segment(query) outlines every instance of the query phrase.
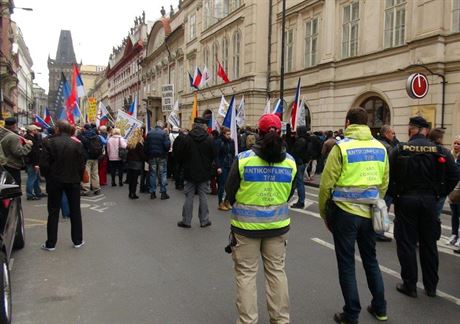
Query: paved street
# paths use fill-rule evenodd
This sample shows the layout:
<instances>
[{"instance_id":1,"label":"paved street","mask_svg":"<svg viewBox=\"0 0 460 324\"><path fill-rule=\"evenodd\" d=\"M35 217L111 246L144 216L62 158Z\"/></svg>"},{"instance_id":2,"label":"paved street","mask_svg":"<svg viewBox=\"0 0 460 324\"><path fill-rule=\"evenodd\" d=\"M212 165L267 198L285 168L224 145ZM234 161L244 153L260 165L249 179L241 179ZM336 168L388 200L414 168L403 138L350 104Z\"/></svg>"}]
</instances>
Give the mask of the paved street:
<instances>
[{"instance_id":1,"label":"paved street","mask_svg":"<svg viewBox=\"0 0 460 324\"><path fill-rule=\"evenodd\" d=\"M224 252L229 230L229 213L217 211L217 196L209 196L212 226L200 229L196 213L198 198L195 199L195 214L191 230L179 228L175 225L180 218L183 196L170 185L171 199L151 201L144 193L138 201L128 200L128 187L104 187L103 196L82 198L82 207L85 239L87 243L81 250L74 249L70 237L70 222L60 222L58 248L53 252L42 251L39 247L46 237L46 201L24 201L27 233L25 250L15 252L12 274L14 324L115 323L235 323L236 317L232 257ZM287 252L287 270L291 301L291 323L333 323L332 315L341 309L343 302L339 286L332 238L318 217L317 188L307 187L307 209L300 212L291 211L292 225ZM460 260L441 240L439 298L428 298L420 289L418 299L412 299L398 293L395 289L399 274L395 243L378 243L378 257L383 270L390 323L458 323L460 312ZM362 266L357 261L357 275L363 311L359 323L376 323L364 309L371 300ZM259 270L259 305L260 323L268 323L263 287L263 276ZM450 217L443 215L443 235L449 235Z\"/></svg>"}]
</instances>

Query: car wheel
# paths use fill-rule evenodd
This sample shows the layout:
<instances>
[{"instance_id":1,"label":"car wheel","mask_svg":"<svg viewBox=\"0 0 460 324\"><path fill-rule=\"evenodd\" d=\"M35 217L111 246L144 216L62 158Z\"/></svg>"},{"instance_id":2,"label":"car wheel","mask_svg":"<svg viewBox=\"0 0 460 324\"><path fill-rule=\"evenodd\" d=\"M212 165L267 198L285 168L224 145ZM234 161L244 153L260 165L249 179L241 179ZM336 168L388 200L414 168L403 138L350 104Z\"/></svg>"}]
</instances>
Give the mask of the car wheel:
<instances>
[{"instance_id":1,"label":"car wheel","mask_svg":"<svg viewBox=\"0 0 460 324\"><path fill-rule=\"evenodd\" d=\"M14 249L20 249L24 248L25 244L25 235L24 218L22 208L22 206L19 206L19 212L16 233L13 246Z\"/></svg>"},{"instance_id":2,"label":"car wheel","mask_svg":"<svg viewBox=\"0 0 460 324\"><path fill-rule=\"evenodd\" d=\"M12 309L11 296L10 275L8 265L5 254L2 252L0 252L0 312L0 323L11 324L11 313Z\"/></svg>"}]
</instances>

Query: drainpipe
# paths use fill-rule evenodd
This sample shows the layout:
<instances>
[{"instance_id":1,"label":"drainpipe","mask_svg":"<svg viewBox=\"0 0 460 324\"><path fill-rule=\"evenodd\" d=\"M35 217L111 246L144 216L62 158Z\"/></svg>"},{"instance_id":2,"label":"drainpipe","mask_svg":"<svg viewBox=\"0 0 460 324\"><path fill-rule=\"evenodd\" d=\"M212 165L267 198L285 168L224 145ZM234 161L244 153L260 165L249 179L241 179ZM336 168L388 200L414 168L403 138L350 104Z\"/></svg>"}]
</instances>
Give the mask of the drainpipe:
<instances>
[{"instance_id":1,"label":"drainpipe","mask_svg":"<svg viewBox=\"0 0 460 324\"><path fill-rule=\"evenodd\" d=\"M274 0L269 0L269 5L268 26L268 52L267 73L267 82L266 86L267 92L267 97L270 98L270 88L271 68L271 51L272 31L272 14L273 12L272 7L273 3L271 2Z\"/></svg>"}]
</instances>

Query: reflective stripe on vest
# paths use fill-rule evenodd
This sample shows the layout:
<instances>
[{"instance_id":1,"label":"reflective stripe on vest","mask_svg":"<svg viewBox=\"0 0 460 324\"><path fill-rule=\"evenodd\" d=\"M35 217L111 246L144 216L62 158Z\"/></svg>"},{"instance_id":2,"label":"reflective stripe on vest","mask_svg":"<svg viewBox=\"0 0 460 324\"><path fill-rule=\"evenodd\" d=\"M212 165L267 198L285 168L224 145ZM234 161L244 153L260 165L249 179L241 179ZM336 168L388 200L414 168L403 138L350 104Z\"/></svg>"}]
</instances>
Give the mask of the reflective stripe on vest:
<instances>
[{"instance_id":1,"label":"reflective stripe on vest","mask_svg":"<svg viewBox=\"0 0 460 324\"><path fill-rule=\"evenodd\" d=\"M288 153L285 160L279 163L269 164L250 150L243 152L238 155L239 163L239 171L241 180L239 189L236 195L236 203L232 209L231 225L246 230L265 230L282 228L290 224L287 202L290 193L296 170L296 165L294 160Z\"/></svg>"},{"instance_id":2,"label":"reflective stripe on vest","mask_svg":"<svg viewBox=\"0 0 460 324\"><path fill-rule=\"evenodd\" d=\"M379 192L377 188L383 181L387 159L387 152L385 148L381 143L374 139L364 141L347 138L337 143L342 155L342 172L337 182L332 196L334 200L351 202L365 204L373 204L379 197Z\"/></svg>"}]
</instances>

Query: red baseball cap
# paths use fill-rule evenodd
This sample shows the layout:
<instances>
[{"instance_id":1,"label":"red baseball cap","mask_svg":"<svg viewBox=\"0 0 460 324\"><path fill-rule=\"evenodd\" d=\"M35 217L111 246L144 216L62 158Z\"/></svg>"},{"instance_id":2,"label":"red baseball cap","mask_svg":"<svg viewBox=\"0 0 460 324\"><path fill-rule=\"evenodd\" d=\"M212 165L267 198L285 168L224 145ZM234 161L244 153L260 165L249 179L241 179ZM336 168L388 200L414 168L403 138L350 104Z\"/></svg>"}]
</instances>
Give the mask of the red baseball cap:
<instances>
[{"instance_id":1,"label":"red baseball cap","mask_svg":"<svg viewBox=\"0 0 460 324\"><path fill-rule=\"evenodd\" d=\"M278 133L281 129L281 121L279 117L277 115L273 114L265 114L260 117L260 118L258 122L258 126L259 130L263 133L268 133L271 129L275 129Z\"/></svg>"}]
</instances>

